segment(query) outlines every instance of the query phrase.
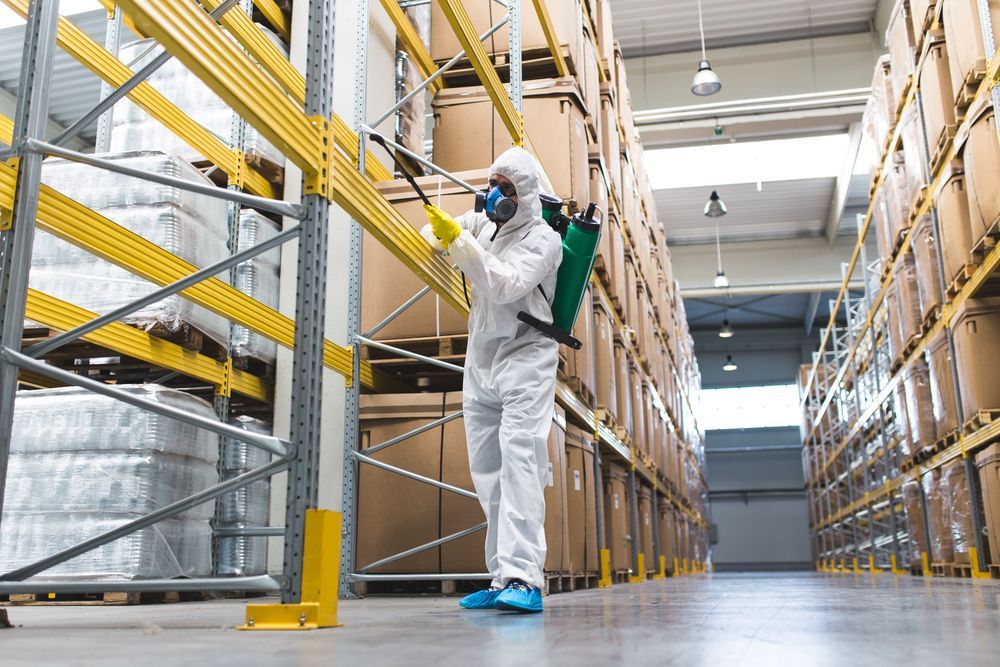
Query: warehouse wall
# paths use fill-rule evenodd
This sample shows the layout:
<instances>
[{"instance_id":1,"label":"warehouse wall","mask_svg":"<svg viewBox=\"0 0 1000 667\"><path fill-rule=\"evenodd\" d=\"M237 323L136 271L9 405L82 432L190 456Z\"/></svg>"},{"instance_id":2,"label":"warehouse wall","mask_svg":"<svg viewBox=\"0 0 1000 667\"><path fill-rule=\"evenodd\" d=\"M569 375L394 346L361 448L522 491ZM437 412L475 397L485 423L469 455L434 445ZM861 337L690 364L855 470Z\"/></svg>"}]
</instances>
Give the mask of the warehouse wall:
<instances>
[{"instance_id":1,"label":"warehouse wall","mask_svg":"<svg viewBox=\"0 0 1000 667\"><path fill-rule=\"evenodd\" d=\"M788 427L707 431L706 452L712 516L717 542L713 548L714 563L719 570L796 569L809 567L811 557L803 474L801 465L800 436L798 426ZM803 328L776 329L740 330L738 338L722 341L714 330L694 332L696 350L705 388L794 383L798 369L818 343L816 331L807 337ZM737 354L739 369L735 374L720 370L726 351ZM742 452L720 451L735 448L752 448L758 451Z\"/></svg>"},{"instance_id":2,"label":"warehouse wall","mask_svg":"<svg viewBox=\"0 0 1000 667\"><path fill-rule=\"evenodd\" d=\"M871 84L873 62L883 50L880 46L882 38L870 32L813 39L770 43L713 50L709 34L708 54L714 70L718 72L724 83L722 90L711 98L711 103L867 87ZM627 59L626 68L634 109L641 110L695 105L689 88L701 54L688 52Z\"/></svg>"}]
</instances>

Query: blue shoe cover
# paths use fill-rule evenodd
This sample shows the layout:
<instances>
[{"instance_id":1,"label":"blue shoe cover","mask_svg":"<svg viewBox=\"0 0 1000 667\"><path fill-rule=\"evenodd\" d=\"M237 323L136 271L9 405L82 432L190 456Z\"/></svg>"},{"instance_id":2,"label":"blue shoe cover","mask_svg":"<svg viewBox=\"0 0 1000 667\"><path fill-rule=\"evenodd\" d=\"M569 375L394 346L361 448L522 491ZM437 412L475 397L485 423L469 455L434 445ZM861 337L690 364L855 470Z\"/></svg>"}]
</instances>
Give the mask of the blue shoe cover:
<instances>
[{"instance_id":1,"label":"blue shoe cover","mask_svg":"<svg viewBox=\"0 0 1000 667\"><path fill-rule=\"evenodd\" d=\"M495 608L499 610L526 613L536 613L541 612L543 608L541 589L531 587L518 580L513 580L500 592L495 601Z\"/></svg>"},{"instance_id":2,"label":"blue shoe cover","mask_svg":"<svg viewBox=\"0 0 1000 667\"><path fill-rule=\"evenodd\" d=\"M459 605L466 609L494 609L496 600L503 589L491 589L493 588L475 592L464 597L460 600Z\"/></svg>"}]
</instances>

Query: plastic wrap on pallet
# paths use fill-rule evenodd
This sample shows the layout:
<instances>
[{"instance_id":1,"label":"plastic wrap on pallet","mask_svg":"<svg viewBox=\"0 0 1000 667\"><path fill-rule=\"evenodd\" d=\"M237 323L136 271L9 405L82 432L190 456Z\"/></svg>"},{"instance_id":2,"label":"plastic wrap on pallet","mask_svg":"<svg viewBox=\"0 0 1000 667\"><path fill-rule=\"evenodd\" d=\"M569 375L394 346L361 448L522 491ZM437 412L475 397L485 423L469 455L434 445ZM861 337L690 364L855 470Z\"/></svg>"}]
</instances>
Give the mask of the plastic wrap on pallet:
<instances>
[{"instance_id":1,"label":"plastic wrap on pallet","mask_svg":"<svg viewBox=\"0 0 1000 667\"><path fill-rule=\"evenodd\" d=\"M961 563L970 563L969 549L973 544L969 489L965 469L965 463L963 459L955 459L943 468L941 482L941 488L947 525L951 538L954 554L954 562Z\"/></svg>"},{"instance_id":2,"label":"plastic wrap on pallet","mask_svg":"<svg viewBox=\"0 0 1000 667\"><path fill-rule=\"evenodd\" d=\"M218 261L227 255L226 204L220 200L67 161L54 160L45 164L42 177L46 184L114 222L193 265L201 267ZM156 290L156 285L79 247L40 230L35 237L29 281L32 288L95 312L105 313ZM174 333L189 325L221 344L227 344L229 324L220 316L175 295L132 313L123 320L143 329ZM182 159L153 152L141 152L105 156L123 165L150 172L205 183L209 182L203 175Z\"/></svg>"},{"instance_id":3,"label":"plastic wrap on pallet","mask_svg":"<svg viewBox=\"0 0 1000 667\"><path fill-rule=\"evenodd\" d=\"M913 236L912 247L918 284L919 301L922 319L926 319L933 309L943 303L943 292L939 275L938 259L939 255L934 225L931 216L925 215L913 227Z\"/></svg>"},{"instance_id":4,"label":"plastic wrap on pallet","mask_svg":"<svg viewBox=\"0 0 1000 667\"><path fill-rule=\"evenodd\" d=\"M284 159L280 152L251 125L245 122L217 95L193 73L174 57L146 79L150 85L165 96L182 111L225 143L231 143L242 124L244 135L243 140L245 153L251 162L265 161L282 167ZM155 149L193 161L200 161L206 159L183 140L130 101L124 100L114 106L110 146L113 152L142 148ZM153 40L141 40L121 46L118 58L136 71L148 63L162 51ZM258 26L267 38L285 54L285 49L279 37L263 26Z\"/></svg>"},{"instance_id":5,"label":"plastic wrap on pallet","mask_svg":"<svg viewBox=\"0 0 1000 667\"><path fill-rule=\"evenodd\" d=\"M897 446L902 456L905 457L910 455L914 451L907 412L905 386L899 382L893 391L892 413L894 418Z\"/></svg>"},{"instance_id":6,"label":"plastic wrap on pallet","mask_svg":"<svg viewBox=\"0 0 1000 667\"><path fill-rule=\"evenodd\" d=\"M909 16L909 4L907 0L897 0L890 14L884 43L888 46L891 63L891 73L894 90L902 91L908 77L914 72L914 46L915 42L912 27Z\"/></svg>"},{"instance_id":7,"label":"plastic wrap on pallet","mask_svg":"<svg viewBox=\"0 0 1000 667\"><path fill-rule=\"evenodd\" d=\"M907 528L910 540L910 566L919 566L922 561L921 554L927 551L927 546L923 507L921 499L921 484L916 480L909 480L902 485L901 490L907 522Z\"/></svg>"},{"instance_id":8,"label":"plastic wrap on pallet","mask_svg":"<svg viewBox=\"0 0 1000 667\"><path fill-rule=\"evenodd\" d=\"M270 501L270 480L265 478L219 498L215 526L227 528L261 527L268 525ZM217 570L220 575L245 576L265 573L267 569L267 537L224 537L219 540ZM271 458L269 453L259 448L227 438L224 443L220 467L222 479L227 480L268 463ZM272 434L271 425L266 422L241 415L229 423L252 433Z\"/></svg>"},{"instance_id":9,"label":"plastic wrap on pallet","mask_svg":"<svg viewBox=\"0 0 1000 667\"><path fill-rule=\"evenodd\" d=\"M919 451L923 448L933 445L936 439L936 427L933 414L929 372L927 365L923 358L916 358L904 369L903 382L906 396L907 418L911 438L910 443L913 453Z\"/></svg>"},{"instance_id":10,"label":"plastic wrap on pallet","mask_svg":"<svg viewBox=\"0 0 1000 667\"><path fill-rule=\"evenodd\" d=\"M886 159L884 181L882 188L884 193L890 236L890 247L894 248L901 232L910 227L911 194L907 180L905 161L902 151L896 151Z\"/></svg>"},{"instance_id":11,"label":"plastic wrap on pallet","mask_svg":"<svg viewBox=\"0 0 1000 667\"><path fill-rule=\"evenodd\" d=\"M279 297L279 273L281 248L274 248L236 266L235 288L274 310L278 308ZM240 325L235 325L232 334L232 353L234 357L248 357L271 363L276 360L277 350L276 342ZM258 212L249 209L241 211L239 218L237 252L242 252L276 236L280 230L276 224Z\"/></svg>"},{"instance_id":12,"label":"plastic wrap on pallet","mask_svg":"<svg viewBox=\"0 0 1000 667\"><path fill-rule=\"evenodd\" d=\"M404 146L419 155L425 155L426 113L426 95L422 94L416 96L399 109L396 115L396 139ZM397 52L397 101L417 87L423 79L421 72L403 52ZM430 40L431 7L429 3L405 8L404 11L410 20L422 42L429 48Z\"/></svg>"},{"instance_id":13,"label":"plastic wrap on pallet","mask_svg":"<svg viewBox=\"0 0 1000 667\"><path fill-rule=\"evenodd\" d=\"M922 322L919 293L919 287L915 262L911 251L899 256L894 267L894 283L897 289L897 322L900 334L900 342L905 346L913 337L919 333Z\"/></svg>"},{"instance_id":14,"label":"plastic wrap on pallet","mask_svg":"<svg viewBox=\"0 0 1000 667\"><path fill-rule=\"evenodd\" d=\"M925 172L925 163L927 159L921 118L916 105L911 105L904 114L900 120L902 127L903 156L905 168L907 192L911 205L916 199L921 189L927 185L927 176Z\"/></svg>"},{"instance_id":15,"label":"plastic wrap on pallet","mask_svg":"<svg viewBox=\"0 0 1000 667\"><path fill-rule=\"evenodd\" d=\"M926 500L928 525L930 530L929 539L931 550L931 558L934 563L952 563L954 558L954 549L940 469L935 469L924 474L922 478L922 484Z\"/></svg>"},{"instance_id":16,"label":"plastic wrap on pallet","mask_svg":"<svg viewBox=\"0 0 1000 667\"><path fill-rule=\"evenodd\" d=\"M82 389L66 388L18 392L12 432L8 480L0 538L0 572L24 566L79 542L122 525L154 509L171 504L217 483L218 438L209 432ZM43 577L113 580L155 577L204 576L211 572L211 506L209 502L45 571ZM215 414L208 403L178 391L154 385L121 385L117 389L212 420Z\"/></svg>"},{"instance_id":17,"label":"plastic wrap on pallet","mask_svg":"<svg viewBox=\"0 0 1000 667\"><path fill-rule=\"evenodd\" d=\"M930 373L932 403L935 426L936 438L940 439L954 432L959 426L951 351L945 332L941 331L928 343L926 356Z\"/></svg>"}]
</instances>

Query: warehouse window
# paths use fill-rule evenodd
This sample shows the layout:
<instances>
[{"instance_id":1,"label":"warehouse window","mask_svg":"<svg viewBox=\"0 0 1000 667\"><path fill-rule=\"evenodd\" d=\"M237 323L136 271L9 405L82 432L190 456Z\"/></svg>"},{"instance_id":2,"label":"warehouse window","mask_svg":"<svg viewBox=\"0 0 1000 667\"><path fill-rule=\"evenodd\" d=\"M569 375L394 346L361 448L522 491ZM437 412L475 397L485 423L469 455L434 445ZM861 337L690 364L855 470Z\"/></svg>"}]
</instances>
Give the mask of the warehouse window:
<instances>
[{"instance_id":1,"label":"warehouse window","mask_svg":"<svg viewBox=\"0 0 1000 667\"><path fill-rule=\"evenodd\" d=\"M800 420L797 385L793 384L782 385L754 386L702 390L700 394L701 408L699 426L707 431L729 429L780 427L798 425Z\"/></svg>"}]
</instances>

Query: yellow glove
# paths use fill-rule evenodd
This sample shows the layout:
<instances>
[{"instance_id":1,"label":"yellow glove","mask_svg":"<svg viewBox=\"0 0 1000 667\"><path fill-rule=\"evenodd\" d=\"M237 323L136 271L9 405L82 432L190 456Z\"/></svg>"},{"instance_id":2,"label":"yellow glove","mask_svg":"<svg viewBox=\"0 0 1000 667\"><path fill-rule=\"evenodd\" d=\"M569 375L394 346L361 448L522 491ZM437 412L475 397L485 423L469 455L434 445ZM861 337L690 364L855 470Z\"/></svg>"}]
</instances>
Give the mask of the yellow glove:
<instances>
[{"instance_id":1,"label":"yellow glove","mask_svg":"<svg viewBox=\"0 0 1000 667\"><path fill-rule=\"evenodd\" d=\"M424 208L428 216L434 236L438 238L446 251L449 246L460 234L462 230L461 226L448 214L439 208L425 203Z\"/></svg>"}]
</instances>

